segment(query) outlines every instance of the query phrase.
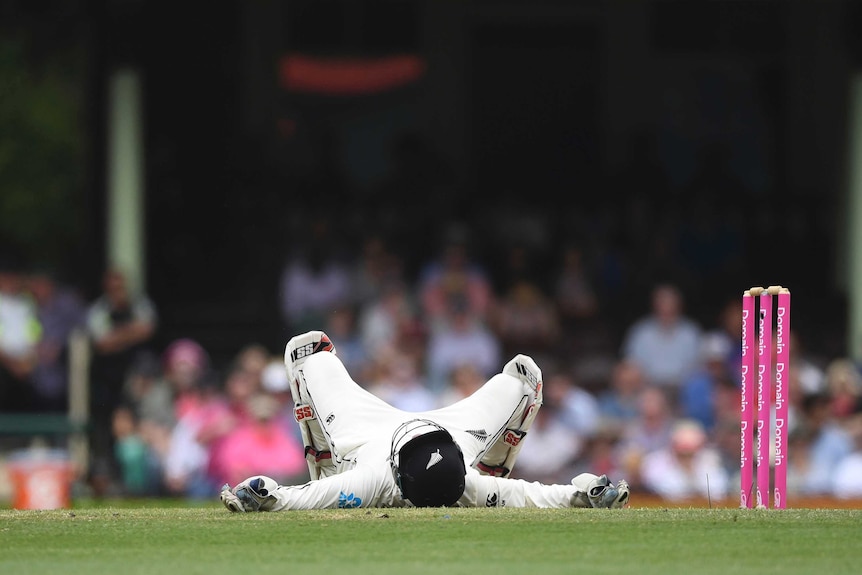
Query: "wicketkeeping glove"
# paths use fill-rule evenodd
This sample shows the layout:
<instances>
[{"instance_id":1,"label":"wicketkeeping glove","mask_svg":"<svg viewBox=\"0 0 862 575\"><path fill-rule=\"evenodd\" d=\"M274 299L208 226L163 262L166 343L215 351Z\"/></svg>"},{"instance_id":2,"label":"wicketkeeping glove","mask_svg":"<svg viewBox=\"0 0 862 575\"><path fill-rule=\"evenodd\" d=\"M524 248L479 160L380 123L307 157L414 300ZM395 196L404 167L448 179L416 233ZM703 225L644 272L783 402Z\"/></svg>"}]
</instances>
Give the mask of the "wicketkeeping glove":
<instances>
[{"instance_id":1,"label":"wicketkeeping glove","mask_svg":"<svg viewBox=\"0 0 862 575\"><path fill-rule=\"evenodd\" d=\"M628 503L629 497L629 487L627 481L621 479L616 486L611 482L606 475L602 475L591 481L587 489L588 498L593 508L619 508L624 506Z\"/></svg>"},{"instance_id":2,"label":"wicketkeeping glove","mask_svg":"<svg viewBox=\"0 0 862 575\"><path fill-rule=\"evenodd\" d=\"M220 493L220 499L226 508L232 512L245 512L246 510L243 506L239 498L232 491L229 484L224 484Z\"/></svg>"},{"instance_id":3,"label":"wicketkeeping glove","mask_svg":"<svg viewBox=\"0 0 862 575\"><path fill-rule=\"evenodd\" d=\"M269 511L276 500L274 492L278 488L278 484L274 479L264 476L255 476L245 480L232 489L228 484L224 485L220 494L220 499L227 509L233 512L244 512Z\"/></svg>"}]
</instances>

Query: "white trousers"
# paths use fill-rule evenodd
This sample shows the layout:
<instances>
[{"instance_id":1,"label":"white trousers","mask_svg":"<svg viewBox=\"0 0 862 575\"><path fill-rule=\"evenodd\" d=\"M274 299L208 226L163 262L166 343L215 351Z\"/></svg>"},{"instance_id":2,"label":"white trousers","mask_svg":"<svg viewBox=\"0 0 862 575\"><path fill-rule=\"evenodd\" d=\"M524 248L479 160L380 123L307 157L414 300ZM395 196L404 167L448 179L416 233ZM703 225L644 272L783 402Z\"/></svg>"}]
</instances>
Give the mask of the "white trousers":
<instances>
[{"instance_id":1,"label":"white trousers","mask_svg":"<svg viewBox=\"0 0 862 575\"><path fill-rule=\"evenodd\" d=\"M336 354L321 352L307 358L298 373L297 419L307 446L311 445L314 453L331 452L331 460L308 457L312 480L327 476L352 466L352 457L360 447L372 441L391 440L392 433L403 422L418 418L428 419L444 427L451 433L463 452L466 464L493 475L508 475L514 463L519 443L541 404L541 399L531 387L516 377L503 373L495 375L473 394L449 406L425 412L408 412L397 409L372 394L354 382ZM495 473L489 469L501 469Z\"/></svg>"}]
</instances>

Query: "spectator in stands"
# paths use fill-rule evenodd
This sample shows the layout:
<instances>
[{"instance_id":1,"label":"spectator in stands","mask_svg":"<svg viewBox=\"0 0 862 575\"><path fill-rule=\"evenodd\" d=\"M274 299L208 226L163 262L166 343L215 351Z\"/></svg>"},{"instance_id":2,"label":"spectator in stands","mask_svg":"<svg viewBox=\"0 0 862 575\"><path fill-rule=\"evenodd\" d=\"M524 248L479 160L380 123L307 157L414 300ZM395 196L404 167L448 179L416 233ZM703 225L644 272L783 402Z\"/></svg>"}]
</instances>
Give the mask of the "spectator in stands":
<instances>
[{"instance_id":1,"label":"spectator in stands","mask_svg":"<svg viewBox=\"0 0 862 575\"><path fill-rule=\"evenodd\" d=\"M862 411L857 411L847 418L845 429L852 441L852 452L842 458L835 469L832 479L832 495L842 499L862 498Z\"/></svg>"},{"instance_id":2,"label":"spectator in stands","mask_svg":"<svg viewBox=\"0 0 862 575\"><path fill-rule=\"evenodd\" d=\"M595 474L603 474L609 477L618 477L622 475L620 457L621 426L615 421L602 421L589 439L576 463L577 468L575 472L588 469Z\"/></svg>"},{"instance_id":3,"label":"spectator in stands","mask_svg":"<svg viewBox=\"0 0 862 575\"><path fill-rule=\"evenodd\" d=\"M571 243L564 246L554 273L552 288L552 297L558 313L562 337L567 343L567 348L578 350L594 348L593 344L602 344L607 335L601 327L600 304L594 285L594 280L586 266L584 251L578 243Z\"/></svg>"},{"instance_id":4,"label":"spectator in stands","mask_svg":"<svg viewBox=\"0 0 862 575\"><path fill-rule=\"evenodd\" d=\"M375 361L378 365L375 381L369 382L368 391L395 407L404 411L413 412L428 411L438 406L435 396L426 386L420 372L420 367L417 363L417 357L393 349L388 352L381 352L375 357Z\"/></svg>"},{"instance_id":5,"label":"spectator in stands","mask_svg":"<svg viewBox=\"0 0 862 575\"><path fill-rule=\"evenodd\" d=\"M810 473L812 463L811 450L814 434L812 430L802 424L791 428L788 437L787 462L787 490L788 498L807 495L805 491L806 476Z\"/></svg>"},{"instance_id":6,"label":"spectator in stands","mask_svg":"<svg viewBox=\"0 0 862 575\"><path fill-rule=\"evenodd\" d=\"M38 320L37 309L25 292L23 270L12 258L0 260L0 411L29 411L33 408L32 377L37 360L37 345L41 338L41 327Z\"/></svg>"},{"instance_id":7,"label":"spectator in stands","mask_svg":"<svg viewBox=\"0 0 862 575\"><path fill-rule=\"evenodd\" d=\"M794 328L790 335L790 367L787 373L788 401L788 420L789 424L788 437L792 438L795 431L800 430L796 441L803 443L807 442L812 433L801 429L806 423L806 408L804 404L809 397L829 392L826 381L826 372L802 349L798 329Z\"/></svg>"},{"instance_id":8,"label":"spectator in stands","mask_svg":"<svg viewBox=\"0 0 862 575\"><path fill-rule=\"evenodd\" d=\"M137 355L129 369L123 386L122 405L132 410L133 414L137 417L143 416L159 422L169 429L175 422L173 405L174 399L172 389L168 383L162 379L162 371L159 359L154 353L147 351Z\"/></svg>"},{"instance_id":9,"label":"spectator in stands","mask_svg":"<svg viewBox=\"0 0 862 575\"><path fill-rule=\"evenodd\" d=\"M114 453L120 469L119 482L120 494L135 496L153 496L160 494L161 484L161 466L158 455L152 451L146 439L142 436L138 421L131 409L122 405L114 411L113 417Z\"/></svg>"},{"instance_id":10,"label":"spectator in stands","mask_svg":"<svg viewBox=\"0 0 862 575\"><path fill-rule=\"evenodd\" d=\"M369 356L357 327L355 306L346 305L335 310L330 314L324 331L334 340L339 341L338 355L342 362L351 374L358 379L364 381L369 361Z\"/></svg>"},{"instance_id":11,"label":"spectator in stands","mask_svg":"<svg viewBox=\"0 0 862 575\"><path fill-rule=\"evenodd\" d=\"M528 278L522 278L515 281L502 296L494 301L489 316L489 324L501 345L503 356L512 356L518 352L533 356L546 354L554 349L560 332L557 312L551 301L536 283Z\"/></svg>"},{"instance_id":12,"label":"spectator in stands","mask_svg":"<svg viewBox=\"0 0 862 575\"><path fill-rule=\"evenodd\" d=\"M38 321L41 327L41 337L38 343L36 362L32 376L33 387L35 394L35 407L41 411L52 411L63 412L67 410L69 364L68 359L69 341L73 331L84 326L86 308L83 300L77 291L59 281L53 271L46 268L41 268L31 273L27 279L28 290L36 304Z\"/></svg>"},{"instance_id":13,"label":"spectator in stands","mask_svg":"<svg viewBox=\"0 0 862 575\"><path fill-rule=\"evenodd\" d=\"M645 376L639 365L633 361L624 359L617 362L612 369L607 388L599 393L598 400L601 417L608 422L623 426L634 420L638 417L642 392L646 386Z\"/></svg>"},{"instance_id":14,"label":"spectator in stands","mask_svg":"<svg viewBox=\"0 0 862 575\"><path fill-rule=\"evenodd\" d=\"M708 442L708 437L702 426L698 422L691 420L680 420L674 425L668 446L646 454L641 462L640 475L645 489L666 499L676 501L694 498L702 498L717 502L727 497L728 480L718 452Z\"/></svg>"},{"instance_id":15,"label":"spectator in stands","mask_svg":"<svg viewBox=\"0 0 862 575\"><path fill-rule=\"evenodd\" d=\"M576 384L575 380L570 371L549 364L544 372L544 396L546 401L550 400L557 408L557 419L567 427L570 433L578 437L580 442L585 442L597 432L601 423L601 413L597 399L590 393Z\"/></svg>"},{"instance_id":16,"label":"spectator in stands","mask_svg":"<svg viewBox=\"0 0 862 575\"><path fill-rule=\"evenodd\" d=\"M113 410L120 405L122 388L128 371L137 352L147 349L157 329L157 315L155 306L148 296L128 285L126 275L115 267L104 272L102 280L102 293L87 309L85 321L94 352L91 364L91 448L95 459L112 459L113 447L110 443ZM93 466L94 470L105 470L104 464Z\"/></svg>"},{"instance_id":17,"label":"spectator in stands","mask_svg":"<svg viewBox=\"0 0 862 575\"><path fill-rule=\"evenodd\" d=\"M676 392L685 378L693 372L697 365L700 350L701 330L696 322L684 315L683 308L683 296L676 286L669 284L661 284L654 288L651 297L651 313L637 321L630 327L625 335L622 350L623 358L635 360L642 368L650 384L660 386L671 392Z\"/></svg>"},{"instance_id":18,"label":"spectator in stands","mask_svg":"<svg viewBox=\"0 0 862 575\"><path fill-rule=\"evenodd\" d=\"M201 403L209 402L208 394L202 394L201 384L210 369L210 358L205 349L195 340L188 338L181 338L171 342L165 349L162 355L162 364L163 380L157 382L151 388L147 388L145 392L150 397L142 397L140 401L150 403L150 418L162 422L169 427L177 420L187 413L198 409Z\"/></svg>"},{"instance_id":19,"label":"spectator in stands","mask_svg":"<svg viewBox=\"0 0 862 575\"><path fill-rule=\"evenodd\" d=\"M170 343L162 354L161 361L154 353L142 352L137 355L126 379L124 389L124 404L120 409L129 407L136 422L136 439L143 441L150 459L150 466L156 469L161 477L165 474L165 463L171 451L172 438L177 422L188 414L204 408L211 399L201 385L209 370L209 356L200 344L189 338L180 338Z\"/></svg>"},{"instance_id":20,"label":"spectator in stands","mask_svg":"<svg viewBox=\"0 0 862 575\"><path fill-rule=\"evenodd\" d=\"M176 422L173 390L162 374L162 369L157 355L147 352L141 352L135 359L125 381L123 393L123 402L113 413L114 453L123 479L127 466L132 455L139 452L137 445L141 441L146 453L148 475L151 479L145 491L151 494L161 490L161 477L163 473L163 464L169 449L171 433ZM125 446L120 446L118 442L126 442Z\"/></svg>"},{"instance_id":21,"label":"spectator in stands","mask_svg":"<svg viewBox=\"0 0 862 575\"><path fill-rule=\"evenodd\" d=\"M844 358L837 358L830 362L826 369L825 378L825 385L832 401L832 416L840 421L853 415L862 395L862 375L851 360Z\"/></svg>"},{"instance_id":22,"label":"spectator in stands","mask_svg":"<svg viewBox=\"0 0 862 575\"><path fill-rule=\"evenodd\" d=\"M675 419L667 395L660 388L648 386L641 393L639 400L639 412L637 418L626 423L623 428L619 447L620 451L619 460L625 476L629 478L630 485L641 485L640 473L642 461L647 454L665 448L669 445Z\"/></svg>"},{"instance_id":23,"label":"spectator in stands","mask_svg":"<svg viewBox=\"0 0 862 575\"><path fill-rule=\"evenodd\" d=\"M449 378L449 384L438 396L437 407L444 407L455 403L469 396L481 387L487 381L476 366L469 363L454 366Z\"/></svg>"},{"instance_id":24,"label":"spectator in stands","mask_svg":"<svg viewBox=\"0 0 862 575\"><path fill-rule=\"evenodd\" d=\"M262 369L260 374L256 369L259 345L249 344L238 352L223 379L223 388L219 389L216 382L209 373L185 391L188 398L172 434L170 451L165 464L166 483L172 492L192 498L206 497L220 486L226 472L223 452L225 441L233 431L253 419L249 409L249 399L261 391ZM271 363L270 356L265 363Z\"/></svg>"},{"instance_id":25,"label":"spectator in stands","mask_svg":"<svg viewBox=\"0 0 862 575\"><path fill-rule=\"evenodd\" d=\"M300 484L308 480L308 470L302 444L283 427L277 419L279 404L275 398L265 392L255 394L248 398L247 403L248 419L242 421L225 436L219 448L221 465L212 479L218 486L226 483L234 485L253 474L263 474L275 479L281 484Z\"/></svg>"},{"instance_id":26,"label":"spectator in stands","mask_svg":"<svg viewBox=\"0 0 862 575\"><path fill-rule=\"evenodd\" d=\"M275 399L277 404L276 413L273 418L286 432L298 442L302 443L301 433L295 419L293 398L290 389L290 384L282 356L273 356L267 364L261 375L261 390ZM339 356L341 349L339 344Z\"/></svg>"},{"instance_id":27,"label":"spectator in stands","mask_svg":"<svg viewBox=\"0 0 862 575\"><path fill-rule=\"evenodd\" d=\"M193 389L187 390L187 394L195 394L197 400L185 402L186 408L178 412L178 420L171 432L169 445L164 462L164 484L170 494L195 499L209 498L219 486L212 483L207 474L209 459L208 447L200 437L201 431L215 410L219 409L224 400L220 387L220 382L215 372L210 371L203 377L197 381Z\"/></svg>"},{"instance_id":28,"label":"spectator in stands","mask_svg":"<svg viewBox=\"0 0 862 575\"><path fill-rule=\"evenodd\" d=\"M451 302L455 297L459 298L460 304L469 317L482 323L486 322L493 295L492 285L486 271L473 258L468 245L466 230L454 225L447 233L439 257L425 264L420 273L417 288L420 300L422 314L432 334L442 322L444 328L448 327Z\"/></svg>"},{"instance_id":29,"label":"spectator in stands","mask_svg":"<svg viewBox=\"0 0 862 575\"><path fill-rule=\"evenodd\" d=\"M826 392L805 395L801 402L801 420L791 436L795 444L788 447L788 455L793 458L789 464L788 475L792 474L796 476L794 480L799 492L804 495L815 496L829 495L838 465L855 449L851 437L843 428L838 425L831 413L831 398Z\"/></svg>"},{"instance_id":30,"label":"spectator in stands","mask_svg":"<svg viewBox=\"0 0 862 575\"><path fill-rule=\"evenodd\" d=\"M825 392L828 392L826 380L826 374L819 361L815 360L806 349L798 329L792 329L789 336L790 346L790 361L791 377L798 387L796 395L798 397Z\"/></svg>"},{"instance_id":31,"label":"spectator in stands","mask_svg":"<svg viewBox=\"0 0 862 575\"><path fill-rule=\"evenodd\" d=\"M715 334L708 334L701 341L700 362L698 368L683 380L679 394L679 408L681 416L698 421L708 433L712 431L716 421L718 396L722 387L727 386L735 387L735 381L727 369L730 364L731 350L727 340Z\"/></svg>"},{"instance_id":32,"label":"spectator in stands","mask_svg":"<svg viewBox=\"0 0 862 575\"><path fill-rule=\"evenodd\" d=\"M431 332L429 337L426 361L429 388L436 394L441 392L448 384L447 378L455 367L467 363L475 365L486 378L493 374L500 362L501 354L500 344L496 337L480 317L476 316L464 293L453 293L446 301L445 311L437 320L437 325Z\"/></svg>"},{"instance_id":33,"label":"spectator in stands","mask_svg":"<svg viewBox=\"0 0 862 575\"><path fill-rule=\"evenodd\" d=\"M262 375L263 371L269 363L271 359L271 355L267 348L262 344L253 342L242 346L237 353L233 363L244 371L254 379L254 387L260 388Z\"/></svg>"},{"instance_id":34,"label":"spectator in stands","mask_svg":"<svg viewBox=\"0 0 862 575\"><path fill-rule=\"evenodd\" d=\"M279 288L281 317L287 334L302 333L311 329L317 329L326 324L326 316L334 308L350 303L352 297L351 288L351 276L349 267L337 257L335 242L331 229L331 221L325 218L317 218L312 220L310 229L301 242L297 242L297 251L293 253L282 271Z\"/></svg>"},{"instance_id":35,"label":"spectator in stands","mask_svg":"<svg viewBox=\"0 0 862 575\"><path fill-rule=\"evenodd\" d=\"M206 475L209 484L218 487L226 472L226 462L223 452L225 440L237 429L253 419L249 406L249 399L261 391L260 380L254 372L247 369L239 362L239 354L225 375L224 384L224 392L214 401L210 403L196 435L196 440L207 449L208 461Z\"/></svg>"},{"instance_id":36,"label":"spectator in stands","mask_svg":"<svg viewBox=\"0 0 862 575\"><path fill-rule=\"evenodd\" d=\"M351 274L352 298L350 303L360 308L371 302L379 299L385 287L392 281L402 279L403 273L401 260L391 251L386 239L381 235L372 233L363 239L361 250L352 267Z\"/></svg>"},{"instance_id":37,"label":"spectator in stands","mask_svg":"<svg viewBox=\"0 0 862 575\"><path fill-rule=\"evenodd\" d=\"M394 346L401 346L407 341L413 341L424 344L425 338L425 331L420 312L420 307L408 285L400 279L394 279L381 286L381 292L378 298L369 301L358 311L357 324L358 333L363 348L370 358Z\"/></svg>"}]
</instances>

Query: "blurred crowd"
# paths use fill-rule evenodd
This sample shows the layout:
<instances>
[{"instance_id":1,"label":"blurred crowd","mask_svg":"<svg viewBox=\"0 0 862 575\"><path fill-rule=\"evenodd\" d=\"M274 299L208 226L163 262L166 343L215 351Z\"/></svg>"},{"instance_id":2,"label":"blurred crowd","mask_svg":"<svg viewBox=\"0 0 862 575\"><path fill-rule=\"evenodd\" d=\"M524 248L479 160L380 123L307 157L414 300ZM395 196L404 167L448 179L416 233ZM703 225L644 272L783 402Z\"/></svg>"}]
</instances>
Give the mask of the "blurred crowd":
<instances>
[{"instance_id":1,"label":"blurred crowd","mask_svg":"<svg viewBox=\"0 0 862 575\"><path fill-rule=\"evenodd\" d=\"M741 302L737 295L721 302L714 322L707 324L686 313L687 291L675 282L654 282L635 318L617 332L609 327L610 301L586 266L582 246L567 243L544 276L535 274L528 250L513 247L496 277L472 252L464 231L454 227L436 253L411 275L384 236L368 235L351 258L341 257L327 240L325 226L313 227L308 237L286 261L281 274L277 308L287 336L277 349L255 341L239 347L228 361L216 362L202 343L186 336L160 344L158 305L144 293L135 293L121 270L106 270L100 296L88 302L46 270L0 267L0 412L65 411L68 390L67 343L71 331L80 327L88 334L93 352L90 377L90 486L97 495L212 497L222 483L234 484L252 474L265 473L283 482L304 483L308 474L281 355L288 336L316 328L328 332L354 381L393 405L411 412L449 405L478 388L516 353L531 354L544 371L544 404L527 437L512 476L551 483L565 483L583 470L628 480L635 493L651 493L673 501L709 497L713 502L738 497L740 434L739 397ZM789 495L862 497L862 376L856 363L841 357L824 363L808 356L796 331L791 333Z\"/></svg>"}]
</instances>

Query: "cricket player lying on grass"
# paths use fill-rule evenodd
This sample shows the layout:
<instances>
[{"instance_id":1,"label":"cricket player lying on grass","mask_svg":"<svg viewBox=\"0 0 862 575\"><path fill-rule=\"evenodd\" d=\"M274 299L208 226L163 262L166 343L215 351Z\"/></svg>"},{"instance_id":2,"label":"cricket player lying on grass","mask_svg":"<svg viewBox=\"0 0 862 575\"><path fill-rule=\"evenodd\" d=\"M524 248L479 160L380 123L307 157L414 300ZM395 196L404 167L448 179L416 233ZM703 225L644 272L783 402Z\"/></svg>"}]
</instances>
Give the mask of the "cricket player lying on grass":
<instances>
[{"instance_id":1,"label":"cricket player lying on grass","mask_svg":"<svg viewBox=\"0 0 862 575\"><path fill-rule=\"evenodd\" d=\"M285 348L285 363L295 405L295 417L300 427L312 480L303 485L281 486L267 476L252 476L232 488L225 484L219 497L230 511L276 511L310 509L373 507L462 507L621 508L629 502L629 486L623 479L615 485L606 477L583 472L568 485L550 485L509 478L523 439L542 404L542 372L530 357L518 355L471 396L444 408L418 413L402 412L365 390L351 379L326 333L313 331L292 338Z\"/></svg>"}]
</instances>

